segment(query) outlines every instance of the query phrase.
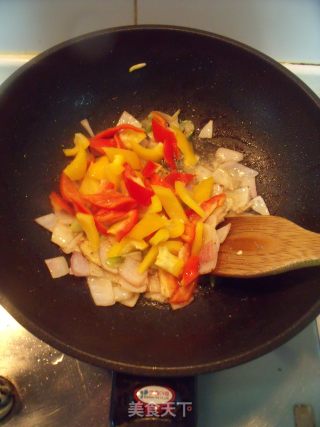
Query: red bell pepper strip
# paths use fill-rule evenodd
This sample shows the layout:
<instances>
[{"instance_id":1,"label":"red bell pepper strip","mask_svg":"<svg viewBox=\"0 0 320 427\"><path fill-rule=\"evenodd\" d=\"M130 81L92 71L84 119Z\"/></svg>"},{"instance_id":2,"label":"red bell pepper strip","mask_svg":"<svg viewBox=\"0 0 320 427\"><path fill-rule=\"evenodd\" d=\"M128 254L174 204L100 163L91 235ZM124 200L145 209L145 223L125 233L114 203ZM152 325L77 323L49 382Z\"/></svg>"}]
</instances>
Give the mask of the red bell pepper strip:
<instances>
[{"instance_id":1,"label":"red bell pepper strip","mask_svg":"<svg viewBox=\"0 0 320 427\"><path fill-rule=\"evenodd\" d=\"M145 133L145 130L129 124L123 124L112 128L109 128L97 134L93 137L93 139L108 138L112 138L118 132L125 129L128 129L136 131L136 132Z\"/></svg>"},{"instance_id":2,"label":"red bell pepper strip","mask_svg":"<svg viewBox=\"0 0 320 427\"><path fill-rule=\"evenodd\" d=\"M114 190L109 190L107 189L102 192L95 194L83 196L85 200L89 201L89 202L98 207L107 209L122 210L129 210L135 208L137 204L136 200L131 197L122 194Z\"/></svg>"},{"instance_id":3,"label":"red bell pepper strip","mask_svg":"<svg viewBox=\"0 0 320 427\"><path fill-rule=\"evenodd\" d=\"M126 218L121 221L116 223L112 225L112 232L115 236L117 241L119 241L129 233L134 226L138 221L138 209L133 209L128 212Z\"/></svg>"},{"instance_id":4,"label":"red bell pepper strip","mask_svg":"<svg viewBox=\"0 0 320 427\"><path fill-rule=\"evenodd\" d=\"M159 122L156 118L152 118L152 128L154 137L157 142L163 142L164 146L164 158L170 168L175 170L176 166L175 159L179 157L179 151L177 147L177 141L174 132L169 129Z\"/></svg>"},{"instance_id":5,"label":"red bell pepper strip","mask_svg":"<svg viewBox=\"0 0 320 427\"><path fill-rule=\"evenodd\" d=\"M181 304L189 302L194 292L196 287L196 284L197 283L193 282L187 286L180 286L172 296L169 301L170 303L175 304Z\"/></svg>"},{"instance_id":6,"label":"red bell pepper strip","mask_svg":"<svg viewBox=\"0 0 320 427\"><path fill-rule=\"evenodd\" d=\"M90 147L95 153L105 155L105 153L103 149L103 147L117 147L117 144L115 140L116 139L110 138L105 139L99 138L94 137L90 139Z\"/></svg>"},{"instance_id":7,"label":"red bell pepper strip","mask_svg":"<svg viewBox=\"0 0 320 427\"><path fill-rule=\"evenodd\" d=\"M165 119L160 113L156 111L152 111L150 115L151 115L151 119L154 119L158 121L162 126L166 127L167 125L167 123Z\"/></svg>"},{"instance_id":8,"label":"red bell pepper strip","mask_svg":"<svg viewBox=\"0 0 320 427\"><path fill-rule=\"evenodd\" d=\"M182 284L183 286L187 286L196 280L199 275L199 264L200 264L198 255L191 255L193 256L189 257L184 267L182 277Z\"/></svg>"},{"instance_id":9,"label":"red bell pepper strip","mask_svg":"<svg viewBox=\"0 0 320 427\"><path fill-rule=\"evenodd\" d=\"M193 180L195 175L187 173L181 173L176 171L172 171L165 177L165 181L171 186L174 187L174 185L176 181L180 181L186 184L188 184Z\"/></svg>"},{"instance_id":10,"label":"red bell pepper strip","mask_svg":"<svg viewBox=\"0 0 320 427\"><path fill-rule=\"evenodd\" d=\"M59 194L55 192L51 192L49 196L50 201L52 206L55 211L60 211L62 210L70 214L70 215L74 215L74 211L71 205L64 200Z\"/></svg>"},{"instance_id":11,"label":"red bell pepper strip","mask_svg":"<svg viewBox=\"0 0 320 427\"><path fill-rule=\"evenodd\" d=\"M149 179L151 185L159 185L164 187L171 188L171 186L166 182L165 178L163 178L159 175L155 173Z\"/></svg>"},{"instance_id":12,"label":"red bell pepper strip","mask_svg":"<svg viewBox=\"0 0 320 427\"><path fill-rule=\"evenodd\" d=\"M203 209L205 213L205 217L202 218L196 213L192 210L188 208L185 212L188 217L190 221L195 222L199 220L204 220L208 218L213 212L216 208L222 206L224 202L226 197L224 193L218 195L216 195L205 201L200 204L201 208Z\"/></svg>"},{"instance_id":13,"label":"red bell pepper strip","mask_svg":"<svg viewBox=\"0 0 320 427\"><path fill-rule=\"evenodd\" d=\"M65 201L71 203L74 207L75 211L78 212L86 213L90 214L91 212L89 208L89 205L84 199L79 192L77 185L66 175L62 172L60 179L60 192L62 196Z\"/></svg>"},{"instance_id":14,"label":"red bell pepper strip","mask_svg":"<svg viewBox=\"0 0 320 427\"><path fill-rule=\"evenodd\" d=\"M130 165L126 164L125 169L123 173L124 182L128 192L130 196L136 200L139 205L146 206L150 205L151 201L151 197L155 194L151 188L145 187L141 185L135 181L135 174L133 170Z\"/></svg>"},{"instance_id":15,"label":"red bell pepper strip","mask_svg":"<svg viewBox=\"0 0 320 427\"><path fill-rule=\"evenodd\" d=\"M96 227L99 233L103 235L109 236L108 231L108 229L104 224L97 220L95 216L94 215L94 219Z\"/></svg>"},{"instance_id":16,"label":"red bell pepper strip","mask_svg":"<svg viewBox=\"0 0 320 427\"><path fill-rule=\"evenodd\" d=\"M185 225L185 229L184 233L181 237L182 240L187 243L191 246L193 242L195 235L195 223L191 222L187 222Z\"/></svg>"},{"instance_id":17,"label":"red bell pepper strip","mask_svg":"<svg viewBox=\"0 0 320 427\"><path fill-rule=\"evenodd\" d=\"M116 144L116 147L119 148L125 148L124 144L123 143L119 134L120 133L116 133L114 136L114 140Z\"/></svg>"},{"instance_id":18,"label":"red bell pepper strip","mask_svg":"<svg viewBox=\"0 0 320 427\"><path fill-rule=\"evenodd\" d=\"M99 209L94 215L94 218L101 223L109 225L119 221L124 218L128 213L127 211Z\"/></svg>"},{"instance_id":19,"label":"red bell pepper strip","mask_svg":"<svg viewBox=\"0 0 320 427\"><path fill-rule=\"evenodd\" d=\"M161 166L158 164L154 162L149 160L145 165L141 171L142 175L146 178L150 178L153 174L157 172L157 171Z\"/></svg>"}]
</instances>

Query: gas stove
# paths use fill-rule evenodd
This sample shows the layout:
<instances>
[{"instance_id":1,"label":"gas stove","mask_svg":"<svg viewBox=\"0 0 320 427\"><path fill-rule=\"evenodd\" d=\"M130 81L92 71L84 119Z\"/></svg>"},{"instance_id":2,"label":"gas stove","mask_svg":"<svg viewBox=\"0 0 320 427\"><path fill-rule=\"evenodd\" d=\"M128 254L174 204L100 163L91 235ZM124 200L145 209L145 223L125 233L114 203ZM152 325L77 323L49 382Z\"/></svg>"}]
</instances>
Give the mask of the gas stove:
<instances>
[{"instance_id":1,"label":"gas stove","mask_svg":"<svg viewBox=\"0 0 320 427\"><path fill-rule=\"evenodd\" d=\"M249 363L224 371L199 376L197 381L198 395L198 427L293 427L295 423L299 427L316 425L307 421L308 415L320 424L320 355L317 322L312 322L307 328L294 338L274 351ZM112 376L108 370L92 366L65 355L36 338L21 326L0 306L0 389L1 391L1 376L10 381L17 397L14 407L4 422L5 427L78 427L83 426L106 427L110 425L109 416ZM320 96L320 66L296 64L283 64L302 79ZM27 55L1 55L0 60L0 83L16 69L31 57ZM2 396L0 392L0 409Z\"/></svg>"}]
</instances>

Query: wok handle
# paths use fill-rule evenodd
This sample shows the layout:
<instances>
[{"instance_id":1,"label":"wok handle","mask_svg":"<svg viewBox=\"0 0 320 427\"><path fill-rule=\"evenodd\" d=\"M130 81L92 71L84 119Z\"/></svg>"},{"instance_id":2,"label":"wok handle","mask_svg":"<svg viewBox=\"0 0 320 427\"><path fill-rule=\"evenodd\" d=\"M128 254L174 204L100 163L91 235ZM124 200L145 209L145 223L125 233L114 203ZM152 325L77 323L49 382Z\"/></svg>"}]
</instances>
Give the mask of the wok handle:
<instances>
[{"instance_id":1,"label":"wok handle","mask_svg":"<svg viewBox=\"0 0 320 427\"><path fill-rule=\"evenodd\" d=\"M136 376L113 372L113 378L110 416L110 425L113 427L138 426L169 427L196 427L196 396L195 392L196 384L196 377L150 377Z\"/></svg>"}]
</instances>

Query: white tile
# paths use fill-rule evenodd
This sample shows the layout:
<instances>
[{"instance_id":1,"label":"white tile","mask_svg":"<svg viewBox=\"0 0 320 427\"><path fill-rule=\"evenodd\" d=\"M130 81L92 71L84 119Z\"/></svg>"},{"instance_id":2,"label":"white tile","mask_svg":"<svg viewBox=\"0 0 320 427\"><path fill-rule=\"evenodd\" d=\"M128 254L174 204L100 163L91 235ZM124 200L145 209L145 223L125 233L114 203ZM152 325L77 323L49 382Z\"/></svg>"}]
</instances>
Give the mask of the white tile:
<instances>
[{"instance_id":1,"label":"white tile","mask_svg":"<svg viewBox=\"0 0 320 427\"><path fill-rule=\"evenodd\" d=\"M291 62L296 61L315 62L320 63L320 0L183 0L138 0L138 24L169 24L185 26L207 30L239 40L256 48L279 60Z\"/></svg>"},{"instance_id":2,"label":"white tile","mask_svg":"<svg viewBox=\"0 0 320 427\"><path fill-rule=\"evenodd\" d=\"M0 0L0 52L25 51L41 51L55 44L70 38L89 32L114 26L133 24L133 0Z\"/></svg>"}]
</instances>

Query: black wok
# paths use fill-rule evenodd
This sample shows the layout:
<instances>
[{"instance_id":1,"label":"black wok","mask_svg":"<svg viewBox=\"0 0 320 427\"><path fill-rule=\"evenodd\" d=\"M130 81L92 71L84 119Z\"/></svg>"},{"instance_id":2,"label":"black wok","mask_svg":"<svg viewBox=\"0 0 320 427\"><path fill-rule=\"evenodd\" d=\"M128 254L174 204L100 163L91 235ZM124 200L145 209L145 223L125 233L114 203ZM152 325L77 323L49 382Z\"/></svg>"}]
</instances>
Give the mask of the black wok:
<instances>
[{"instance_id":1,"label":"black wok","mask_svg":"<svg viewBox=\"0 0 320 427\"><path fill-rule=\"evenodd\" d=\"M305 327L320 311L319 269L312 268L268 278L252 280L218 279L213 290L209 285L209 278L204 276L194 303L182 310L175 311L141 302L132 310L119 305L108 308L95 307L83 280L69 276L53 282L42 260L59 254L59 250L50 243L49 234L33 223L34 218L51 210L47 195L57 184L58 175L65 161L61 152L61 144L70 145L74 132L80 130L79 121L87 117L95 131L101 130L111 124L125 108L140 119L152 109L162 110L172 113L180 107L185 118L192 118L198 127L213 117L216 128L215 138L202 149L203 155L220 145L244 151L247 164L259 170L258 192L264 196L271 212L288 218L310 230L320 232L319 186L320 148L320 100L298 79L270 58L239 43L204 32L175 28L146 26L101 31L64 43L45 52L20 69L2 85L0 96L0 154L2 162L0 171L1 193L0 224L1 234L0 301L18 321L34 334L62 351L88 362L128 373L167 376L188 375L227 368L252 359L275 348ZM147 67L133 73L127 72L130 65L146 61Z\"/></svg>"}]
</instances>

